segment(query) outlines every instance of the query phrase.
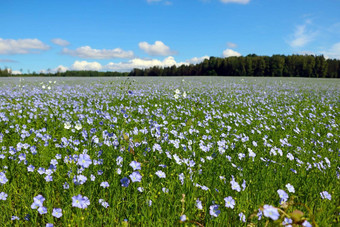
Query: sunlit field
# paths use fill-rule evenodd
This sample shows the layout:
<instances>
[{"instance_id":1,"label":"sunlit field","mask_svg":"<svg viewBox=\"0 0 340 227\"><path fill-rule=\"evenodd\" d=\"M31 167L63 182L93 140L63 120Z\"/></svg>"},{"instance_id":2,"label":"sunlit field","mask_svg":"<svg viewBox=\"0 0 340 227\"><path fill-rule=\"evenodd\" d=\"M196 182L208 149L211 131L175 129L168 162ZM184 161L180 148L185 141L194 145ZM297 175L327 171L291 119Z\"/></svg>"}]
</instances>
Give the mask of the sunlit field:
<instances>
[{"instance_id":1,"label":"sunlit field","mask_svg":"<svg viewBox=\"0 0 340 227\"><path fill-rule=\"evenodd\" d=\"M0 81L0 226L217 226L323 226L338 226L340 221L340 157L339 129L340 121L340 80L269 78L173 77L166 78L5 78Z\"/></svg>"}]
</instances>

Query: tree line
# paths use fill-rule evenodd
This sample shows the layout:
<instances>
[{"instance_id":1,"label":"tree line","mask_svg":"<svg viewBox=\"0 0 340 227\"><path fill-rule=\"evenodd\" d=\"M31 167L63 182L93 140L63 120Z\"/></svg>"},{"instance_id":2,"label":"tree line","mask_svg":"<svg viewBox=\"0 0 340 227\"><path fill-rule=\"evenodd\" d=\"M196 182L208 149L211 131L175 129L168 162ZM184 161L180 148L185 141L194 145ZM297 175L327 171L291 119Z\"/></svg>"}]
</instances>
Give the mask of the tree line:
<instances>
[{"instance_id":1,"label":"tree line","mask_svg":"<svg viewBox=\"0 0 340 227\"><path fill-rule=\"evenodd\" d=\"M253 54L242 57L231 57L225 58L211 57L196 65L182 65L178 67L174 66L164 68L156 66L145 69L133 69L129 74L129 76L197 76L201 75L222 76L250 76L281 77L302 77L325 78L340 78L340 60L332 59L325 59L323 55L318 56L310 55L293 55L287 56L283 55L263 56L258 56Z\"/></svg>"},{"instance_id":2,"label":"tree line","mask_svg":"<svg viewBox=\"0 0 340 227\"><path fill-rule=\"evenodd\" d=\"M129 72L113 72L109 71L105 72L97 71L70 71L62 72L50 73L52 72L44 73L36 73L36 72L21 74L17 74L15 75L11 73L11 70L7 69L1 70L0 68L0 77L18 76L23 77L117 77L128 76Z\"/></svg>"},{"instance_id":3,"label":"tree line","mask_svg":"<svg viewBox=\"0 0 340 227\"><path fill-rule=\"evenodd\" d=\"M221 58L215 57L211 57L198 64L183 65L179 66L174 65L169 67L162 67L156 66L144 69L135 68L130 73L126 72L109 72L87 71L71 71L51 73L28 73L20 76L48 76L71 77L83 77L138 76L199 76L203 75L218 76L229 76L282 77L300 77L323 78L340 78L340 60L334 59L325 59L323 55L318 56L312 55L288 55L258 56L254 54L245 56ZM0 76L13 76L10 70L6 69L2 70L0 68Z\"/></svg>"}]
</instances>

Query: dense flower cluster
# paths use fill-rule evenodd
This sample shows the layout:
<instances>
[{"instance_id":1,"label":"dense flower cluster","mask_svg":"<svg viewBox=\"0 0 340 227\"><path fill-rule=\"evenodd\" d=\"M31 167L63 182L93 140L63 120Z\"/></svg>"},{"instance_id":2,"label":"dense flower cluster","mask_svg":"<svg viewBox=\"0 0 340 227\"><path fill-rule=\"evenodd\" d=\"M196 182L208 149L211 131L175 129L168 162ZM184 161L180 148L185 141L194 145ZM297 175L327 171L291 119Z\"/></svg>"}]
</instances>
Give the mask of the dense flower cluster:
<instances>
[{"instance_id":1,"label":"dense flower cluster","mask_svg":"<svg viewBox=\"0 0 340 227\"><path fill-rule=\"evenodd\" d=\"M151 223L157 224L157 220L172 220L166 223L176 225L180 222L202 223L208 225L219 225L221 219L236 226L252 222L262 226L263 218L287 226L294 224L294 219L283 214L279 207L288 206L294 200L310 204L317 210L324 210L318 220L335 220L333 209L339 199L340 172L339 157L340 92L339 85L330 83L299 83L294 80L244 79L219 79L213 81L203 79L187 81L168 80L146 81L140 79L132 85L122 79L97 81L90 80L82 82L59 81L51 83L32 82L19 87L11 80L0 86L0 223L39 226L67 225L82 226L87 221L92 221L91 215L101 221L90 224L100 226L111 225ZM307 216L300 222L304 226L310 226L312 219ZM258 213L253 217L254 207L259 208Z\"/></svg>"}]
</instances>

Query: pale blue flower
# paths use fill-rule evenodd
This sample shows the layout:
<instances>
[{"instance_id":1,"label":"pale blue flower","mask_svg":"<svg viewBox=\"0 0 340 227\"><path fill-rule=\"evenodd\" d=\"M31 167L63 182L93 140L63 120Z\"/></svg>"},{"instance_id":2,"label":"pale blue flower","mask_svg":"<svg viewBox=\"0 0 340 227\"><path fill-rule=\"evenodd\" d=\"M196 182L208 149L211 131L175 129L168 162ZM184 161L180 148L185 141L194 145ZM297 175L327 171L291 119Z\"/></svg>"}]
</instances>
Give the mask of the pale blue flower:
<instances>
[{"instance_id":1,"label":"pale blue flower","mask_svg":"<svg viewBox=\"0 0 340 227\"><path fill-rule=\"evenodd\" d=\"M196 201L196 207L200 210L204 209L203 208L202 203L198 198Z\"/></svg>"},{"instance_id":2,"label":"pale blue flower","mask_svg":"<svg viewBox=\"0 0 340 227\"><path fill-rule=\"evenodd\" d=\"M55 218L60 218L62 215L62 209L60 208L54 208L52 212L52 216L57 217Z\"/></svg>"},{"instance_id":3,"label":"pale blue flower","mask_svg":"<svg viewBox=\"0 0 340 227\"><path fill-rule=\"evenodd\" d=\"M284 190L280 189L276 191L278 192L276 193L278 193L281 200L280 203L285 202L288 200L289 196L288 195Z\"/></svg>"},{"instance_id":4,"label":"pale blue flower","mask_svg":"<svg viewBox=\"0 0 340 227\"><path fill-rule=\"evenodd\" d=\"M218 217L219 213L220 215L219 205L211 205L209 208L209 214L214 217Z\"/></svg>"},{"instance_id":5,"label":"pale blue flower","mask_svg":"<svg viewBox=\"0 0 340 227\"><path fill-rule=\"evenodd\" d=\"M320 192L321 197L322 199L326 199L331 200L331 195L326 191L322 191L324 192Z\"/></svg>"},{"instance_id":6,"label":"pale blue flower","mask_svg":"<svg viewBox=\"0 0 340 227\"><path fill-rule=\"evenodd\" d=\"M136 161L132 161L129 165L133 168L134 172L136 170L141 170L141 164L140 163Z\"/></svg>"},{"instance_id":7,"label":"pale blue flower","mask_svg":"<svg viewBox=\"0 0 340 227\"><path fill-rule=\"evenodd\" d=\"M72 198L72 206L75 207L83 209L87 208L87 207L90 203L87 197L85 195L83 198L83 196L79 194L80 195L74 196Z\"/></svg>"},{"instance_id":8,"label":"pale blue flower","mask_svg":"<svg viewBox=\"0 0 340 227\"><path fill-rule=\"evenodd\" d=\"M239 212L239 215L240 221L245 222L246 222L246 217L242 211L240 214Z\"/></svg>"},{"instance_id":9,"label":"pale blue flower","mask_svg":"<svg viewBox=\"0 0 340 227\"><path fill-rule=\"evenodd\" d=\"M293 223L292 219L285 217L283 223L282 221L282 225L288 227L292 227L292 225L289 225Z\"/></svg>"},{"instance_id":10,"label":"pale blue flower","mask_svg":"<svg viewBox=\"0 0 340 227\"><path fill-rule=\"evenodd\" d=\"M69 185L66 181L63 185L64 190L65 189L69 189Z\"/></svg>"},{"instance_id":11,"label":"pale blue flower","mask_svg":"<svg viewBox=\"0 0 340 227\"><path fill-rule=\"evenodd\" d=\"M225 207L229 208L234 209L235 204L235 200L230 196L229 196L225 198L224 197L225 203Z\"/></svg>"},{"instance_id":12,"label":"pale blue flower","mask_svg":"<svg viewBox=\"0 0 340 227\"><path fill-rule=\"evenodd\" d=\"M136 171L131 174L129 176L132 182L140 182L142 178L142 175L137 171Z\"/></svg>"},{"instance_id":13,"label":"pale blue flower","mask_svg":"<svg viewBox=\"0 0 340 227\"><path fill-rule=\"evenodd\" d=\"M4 193L6 192L1 192L0 195L0 200L5 200L3 201L7 200L8 194Z\"/></svg>"},{"instance_id":14,"label":"pale blue flower","mask_svg":"<svg viewBox=\"0 0 340 227\"><path fill-rule=\"evenodd\" d=\"M312 227L312 226L306 219L302 224L302 226L307 227Z\"/></svg>"},{"instance_id":15,"label":"pale blue flower","mask_svg":"<svg viewBox=\"0 0 340 227\"><path fill-rule=\"evenodd\" d=\"M160 170L155 173L159 178L166 178L166 174L162 171Z\"/></svg>"},{"instance_id":16,"label":"pale blue flower","mask_svg":"<svg viewBox=\"0 0 340 227\"><path fill-rule=\"evenodd\" d=\"M263 213L265 217L268 217L272 219L273 220L277 220L280 216L279 212L278 212L277 208L274 207L270 205L264 205L263 209L264 207Z\"/></svg>"},{"instance_id":17,"label":"pale blue flower","mask_svg":"<svg viewBox=\"0 0 340 227\"><path fill-rule=\"evenodd\" d=\"M237 191L240 192L241 190L241 188L239 184L233 179L229 182L231 183L231 187L232 189Z\"/></svg>"},{"instance_id":18,"label":"pale blue flower","mask_svg":"<svg viewBox=\"0 0 340 227\"><path fill-rule=\"evenodd\" d=\"M102 182L100 185L101 187L105 188L109 187L109 183L105 181L106 182Z\"/></svg>"},{"instance_id":19,"label":"pale blue flower","mask_svg":"<svg viewBox=\"0 0 340 227\"><path fill-rule=\"evenodd\" d=\"M7 180L5 173L1 172L0 173L0 183L1 185L6 184L7 181L8 183L8 178Z\"/></svg>"},{"instance_id":20,"label":"pale blue flower","mask_svg":"<svg viewBox=\"0 0 340 227\"><path fill-rule=\"evenodd\" d=\"M34 204L36 207L40 207L43 206L43 201L44 203L45 199L42 195L39 194L39 195L33 198L34 201L32 205ZM37 208L33 208L31 209L35 209Z\"/></svg>"},{"instance_id":21,"label":"pale blue flower","mask_svg":"<svg viewBox=\"0 0 340 227\"><path fill-rule=\"evenodd\" d=\"M289 192L294 193L295 193L295 189L294 186L289 183L287 185L286 183L286 188L287 188Z\"/></svg>"},{"instance_id":22,"label":"pale blue flower","mask_svg":"<svg viewBox=\"0 0 340 227\"><path fill-rule=\"evenodd\" d=\"M91 163L92 165L92 160L91 160L89 155L87 154L80 154L78 160L77 164L82 167L84 168L88 168L90 165Z\"/></svg>"},{"instance_id":23,"label":"pale blue flower","mask_svg":"<svg viewBox=\"0 0 340 227\"><path fill-rule=\"evenodd\" d=\"M47 208L43 206L41 206L38 208L38 212L42 215L42 214L46 214L47 212Z\"/></svg>"},{"instance_id":24,"label":"pale blue flower","mask_svg":"<svg viewBox=\"0 0 340 227\"><path fill-rule=\"evenodd\" d=\"M27 168L28 173L29 172L33 172L35 168L33 165L29 165Z\"/></svg>"}]
</instances>

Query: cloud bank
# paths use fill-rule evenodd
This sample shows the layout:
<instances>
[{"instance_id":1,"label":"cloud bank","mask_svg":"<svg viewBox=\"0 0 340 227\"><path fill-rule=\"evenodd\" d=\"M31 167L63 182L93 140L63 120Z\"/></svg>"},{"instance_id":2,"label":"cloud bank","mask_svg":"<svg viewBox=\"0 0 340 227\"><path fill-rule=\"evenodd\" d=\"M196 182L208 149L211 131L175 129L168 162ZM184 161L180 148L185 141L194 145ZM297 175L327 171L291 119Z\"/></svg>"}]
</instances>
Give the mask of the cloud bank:
<instances>
[{"instance_id":1,"label":"cloud bank","mask_svg":"<svg viewBox=\"0 0 340 227\"><path fill-rule=\"evenodd\" d=\"M312 31L308 29L307 30L307 25L312 23L310 21L306 21L305 24L297 26L296 27L294 32L293 37L289 43L289 44L292 48L296 48L303 47L310 43L310 42L314 41L315 37L317 36L317 32L316 31Z\"/></svg>"},{"instance_id":2,"label":"cloud bank","mask_svg":"<svg viewBox=\"0 0 340 227\"><path fill-rule=\"evenodd\" d=\"M57 45L62 46L64 47L69 45L70 43L68 41L58 38L54 38L56 39L52 39L51 42Z\"/></svg>"},{"instance_id":3,"label":"cloud bank","mask_svg":"<svg viewBox=\"0 0 340 227\"><path fill-rule=\"evenodd\" d=\"M247 4L251 1L249 0L219 0L223 3L234 3L243 4Z\"/></svg>"},{"instance_id":4,"label":"cloud bank","mask_svg":"<svg viewBox=\"0 0 340 227\"><path fill-rule=\"evenodd\" d=\"M65 47L62 51L63 54L69 55L81 58L94 59L104 59L123 58L131 58L135 57L133 51L125 51L119 48L111 49L94 49L89 46L85 46L77 48L76 50L71 50Z\"/></svg>"},{"instance_id":5,"label":"cloud bank","mask_svg":"<svg viewBox=\"0 0 340 227\"><path fill-rule=\"evenodd\" d=\"M155 43L154 44L150 44L146 42L140 42L138 47L146 53L152 56L169 56L177 53L176 52L176 51L171 50L170 47L166 46L162 41L155 41Z\"/></svg>"},{"instance_id":6,"label":"cloud bank","mask_svg":"<svg viewBox=\"0 0 340 227\"><path fill-rule=\"evenodd\" d=\"M237 57L241 56L241 54L231 49L227 49L223 51L223 57L228 57L237 56Z\"/></svg>"},{"instance_id":7,"label":"cloud bank","mask_svg":"<svg viewBox=\"0 0 340 227\"><path fill-rule=\"evenodd\" d=\"M135 58L130 60L126 62L120 62L116 63L114 62L110 62L104 66L98 62L80 61L76 61L69 67L61 65L49 71L52 73L60 72L64 72L68 70L83 71L109 71L128 72L135 68L143 69L148 68L155 66L164 67L170 67L174 65L179 66L183 65L196 64L201 62L205 59L210 58L207 56L200 57L196 57L187 60L183 62L177 62L174 57L168 56L162 60L156 59L147 59ZM46 70L39 71L45 73L48 71Z\"/></svg>"},{"instance_id":8,"label":"cloud bank","mask_svg":"<svg viewBox=\"0 0 340 227\"><path fill-rule=\"evenodd\" d=\"M0 54L9 54L7 55L15 54L19 54L38 53L42 50L47 50L51 48L38 39L16 39L18 40L10 39L1 39L0 37Z\"/></svg>"}]
</instances>

